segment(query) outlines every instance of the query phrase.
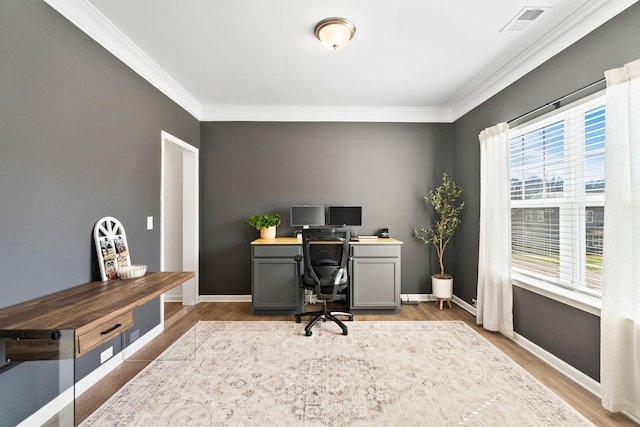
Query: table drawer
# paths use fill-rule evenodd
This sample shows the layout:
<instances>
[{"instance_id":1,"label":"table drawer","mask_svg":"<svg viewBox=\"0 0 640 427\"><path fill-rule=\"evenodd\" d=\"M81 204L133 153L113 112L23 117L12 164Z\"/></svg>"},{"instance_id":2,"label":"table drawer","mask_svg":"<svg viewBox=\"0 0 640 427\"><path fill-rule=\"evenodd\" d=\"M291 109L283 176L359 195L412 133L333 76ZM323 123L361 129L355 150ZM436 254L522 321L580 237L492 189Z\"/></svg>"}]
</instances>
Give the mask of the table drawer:
<instances>
[{"instance_id":1,"label":"table drawer","mask_svg":"<svg viewBox=\"0 0 640 427\"><path fill-rule=\"evenodd\" d=\"M133 324L133 311L129 311L115 318L107 320L95 328L77 337L77 345L76 354L79 355L83 354L95 348L131 327Z\"/></svg>"},{"instance_id":2,"label":"table drawer","mask_svg":"<svg viewBox=\"0 0 640 427\"><path fill-rule=\"evenodd\" d=\"M400 245L377 245L373 244L371 245L350 245L352 256L357 257L370 257L374 258L393 257L400 257Z\"/></svg>"},{"instance_id":3,"label":"table drawer","mask_svg":"<svg viewBox=\"0 0 640 427\"><path fill-rule=\"evenodd\" d=\"M253 246L253 256L256 258L277 258L288 257L293 258L293 256L302 254L302 250L301 245L260 245L258 246Z\"/></svg>"}]
</instances>

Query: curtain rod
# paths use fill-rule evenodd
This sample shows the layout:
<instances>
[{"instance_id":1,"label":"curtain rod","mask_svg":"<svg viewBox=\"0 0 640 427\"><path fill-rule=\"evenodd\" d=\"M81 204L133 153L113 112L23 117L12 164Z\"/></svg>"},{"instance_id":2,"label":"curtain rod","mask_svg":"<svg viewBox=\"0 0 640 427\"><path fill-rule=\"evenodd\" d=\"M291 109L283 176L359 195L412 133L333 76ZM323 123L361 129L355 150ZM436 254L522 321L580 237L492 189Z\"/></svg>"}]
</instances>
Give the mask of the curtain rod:
<instances>
[{"instance_id":1,"label":"curtain rod","mask_svg":"<svg viewBox=\"0 0 640 427\"><path fill-rule=\"evenodd\" d=\"M530 111L512 119L506 123L510 124L515 121L519 120L536 113L543 109L553 105L555 109L559 108L561 102L567 98L571 97L581 92L592 88L605 82L605 77L599 80L565 95L553 101L547 103Z\"/></svg>"}]
</instances>

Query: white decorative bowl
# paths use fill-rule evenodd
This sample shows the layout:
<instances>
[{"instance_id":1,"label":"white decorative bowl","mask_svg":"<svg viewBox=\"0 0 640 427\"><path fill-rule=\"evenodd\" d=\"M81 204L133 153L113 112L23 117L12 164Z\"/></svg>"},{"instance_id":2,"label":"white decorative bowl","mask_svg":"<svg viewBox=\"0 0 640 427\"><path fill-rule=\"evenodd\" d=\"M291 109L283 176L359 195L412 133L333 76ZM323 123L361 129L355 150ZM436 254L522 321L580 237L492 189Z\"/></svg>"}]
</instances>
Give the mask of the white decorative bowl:
<instances>
[{"instance_id":1,"label":"white decorative bowl","mask_svg":"<svg viewBox=\"0 0 640 427\"><path fill-rule=\"evenodd\" d=\"M130 266L122 267L118 269L118 276L122 279L133 279L142 277L146 273L147 265L132 265Z\"/></svg>"}]
</instances>

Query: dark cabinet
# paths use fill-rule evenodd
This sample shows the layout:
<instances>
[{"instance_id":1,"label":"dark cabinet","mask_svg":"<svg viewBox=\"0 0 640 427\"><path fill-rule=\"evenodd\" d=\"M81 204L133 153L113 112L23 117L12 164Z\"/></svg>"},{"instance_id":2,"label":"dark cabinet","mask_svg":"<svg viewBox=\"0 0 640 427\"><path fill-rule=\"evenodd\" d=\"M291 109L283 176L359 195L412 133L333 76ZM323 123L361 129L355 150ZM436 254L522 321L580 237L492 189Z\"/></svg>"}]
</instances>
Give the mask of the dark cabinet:
<instances>
[{"instance_id":1,"label":"dark cabinet","mask_svg":"<svg viewBox=\"0 0 640 427\"><path fill-rule=\"evenodd\" d=\"M299 286L296 270L296 264L293 258L296 255L301 255L301 245L262 244L264 245L252 245L252 307L255 312L262 312L266 314L284 314L302 312L303 302L303 291Z\"/></svg>"}]
</instances>

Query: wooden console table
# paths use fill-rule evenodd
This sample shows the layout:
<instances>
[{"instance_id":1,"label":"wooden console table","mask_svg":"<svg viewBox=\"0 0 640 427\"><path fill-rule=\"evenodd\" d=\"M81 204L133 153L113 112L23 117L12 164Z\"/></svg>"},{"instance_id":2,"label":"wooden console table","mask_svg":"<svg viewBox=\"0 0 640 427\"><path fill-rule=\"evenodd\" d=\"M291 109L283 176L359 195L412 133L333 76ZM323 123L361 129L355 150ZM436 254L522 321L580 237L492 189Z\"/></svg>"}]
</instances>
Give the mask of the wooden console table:
<instances>
[{"instance_id":1,"label":"wooden console table","mask_svg":"<svg viewBox=\"0 0 640 427\"><path fill-rule=\"evenodd\" d=\"M149 301L180 285L195 276L195 272L154 272L145 274L142 278L129 280L114 279L106 282L98 281L85 284L12 306L0 310L0 330L45 330L66 329L75 331L75 358L82 355L126 330L133 325L133 309ZM6 350L8 359L12 356L17 360L41 360L43 354L51 353L52 347L56 346L56 339L51 337L33 337L33 339L8 340Z\"/></svg>"}]
</instances>

